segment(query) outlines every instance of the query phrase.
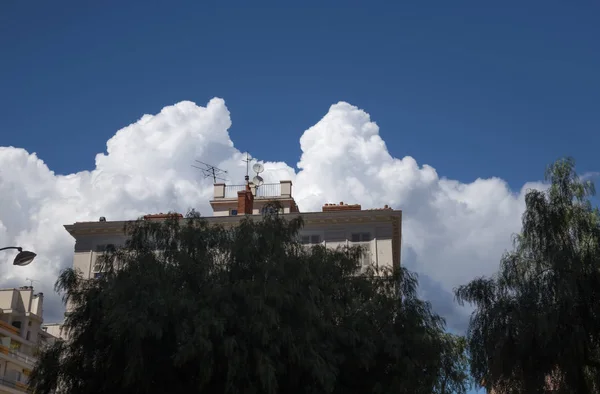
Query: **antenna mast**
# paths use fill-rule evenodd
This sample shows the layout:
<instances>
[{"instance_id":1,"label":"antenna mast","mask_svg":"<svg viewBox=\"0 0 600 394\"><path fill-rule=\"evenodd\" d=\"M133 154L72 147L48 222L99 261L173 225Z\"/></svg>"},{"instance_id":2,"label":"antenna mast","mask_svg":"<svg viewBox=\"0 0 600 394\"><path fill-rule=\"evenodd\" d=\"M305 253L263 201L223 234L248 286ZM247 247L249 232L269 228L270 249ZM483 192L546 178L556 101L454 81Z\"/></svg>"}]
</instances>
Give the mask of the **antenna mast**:
<instances>
[{"instance_id":1,"label":"antenna mast","mask_svg":"<svg viewBox=\"0 0 600 394\"><path fill-rule=\"evenodd\" d=\"M246 153L246 159L242 160L242 161L246 162L246 171L245 180L247 184L249 181L249 163L254 159L248 154L250 153Z\"/></svg>"},{"instance_id":2,"label":"antenna mast","mask_svg":"<svg viewBox=\"0 0 600 394\"><path fill-rule=\"evenodd\" d=\"M202 167L194 165L191 166L201 170L205 178L212 177L213 179L213 183L217 183L217 179L224 181L227 180L220 175L227 174L227 171L198 160L194 160L198 163L202 165Z\"/></svg>"},{"instance_id":3,"label":"antenna mast","mask_svg":"<svg viewBox=\"0 0 600 394\"><path fill-rule=\"evenodd\" d=\"M35 282L39 280L29 279L31 278L26 278L25 280L30 282L30 286L33 287L33 282Z\"/></svg>"}]
</instances>

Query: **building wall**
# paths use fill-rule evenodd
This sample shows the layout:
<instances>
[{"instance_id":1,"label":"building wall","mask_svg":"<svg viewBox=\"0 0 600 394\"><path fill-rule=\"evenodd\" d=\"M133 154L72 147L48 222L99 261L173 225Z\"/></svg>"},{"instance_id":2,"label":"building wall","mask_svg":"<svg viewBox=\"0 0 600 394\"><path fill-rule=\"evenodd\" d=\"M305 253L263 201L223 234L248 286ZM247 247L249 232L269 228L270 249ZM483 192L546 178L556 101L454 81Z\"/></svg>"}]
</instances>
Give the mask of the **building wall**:
<instances>
[{"instance_id":1,"label":"building wall","mask_svg":"<svg viewBox=\"0 0 600 394\"><path fill-rule=\"evenodd\" d=\"M57 338L63 338L62 324L48 324L43 326L44 330L45 331L50 335Z\"/></svg>"},{"instance_id":2,"label":"building wall","mask_svg":"<svg viewBox=\"0 0 600 394\"><path fill-rule=\"evenodd\" d=\"M357 242L367 247L370 251L368 259L373 263L381 267L391 267L394 261L393 244L393 229L392 222L371 222L367 223L346 224L338 223L307 224L300 232L300 237L314 235L318 236L321 244L334 249L339 246L352 245L352 234L357 234L369 233L369 240ZM102 246L107 244L124 245L126 240L125 236L107 235L98 234L79 237L76 241L73 264L74 268L80 270L86 279L93 278L95 273L99 271L95 264L96 259L101 253ZM396 242L398 249L400 248L400 242ZM67 311L71 307L67 305Z\"/></svg>"},{"instance_id":3,"label":"building wall","mask_svg":"<svg viewBox=\"0 0 600 394\"><path fill-rule=\"evenodd\" d=\"M31 371L30 369L24 368L5 360L0 360L0 393L8 393L13 394L26 392L27 388L27 381Z\"/></svg>"},{"instance_id":4,"label":"building wall","mask_svg":"<svg viewBox=\"0 0 600 394\"><path fill-rule=\"evenodd\" d=\"M125 244L126 238L124 235L103 235L100 234L92 236L83 236L76 239L73 264L73 268L80 270L86 279L93 278L94 274L94 267L97 257L103 253L103 246L111 244L117 246L121 246Z\"/></svg>"},{"instance_id":5,"label":"building wall","mask_svg":"<svg viewBox=\"0 0 600 394\"><path fill-rule=\"evenodd\" d=\"M231 216L231 210L237 210L238 206L237 199L232 199L228 200L224 200L217 203L213 204L213 216L220 217L227 216ZM257 198L253 200L253 215L260 215L265 204L273 201L273 199L263 199ZM282 204L283 209L283 213L291 213L292 200L282 200L278 202Z\"/></svg>"},{"instance_id":6,"label":"building wall","mask_svg":"<svg viewBox=\"0 0 600 394\"><path fill-rule=\"evenodd\" d=\"M19 288L20 295L21 296L16 298L19 300L18 304L18 309L22 311L26 311L30 312L31 311L31 307L33 294L33 289L31 287L27 287L23 288Z\"/></svg>"},{"instance_id":7,"label":"building wall","mask_svg":"<svg viewBox=\"0 0 600 394\"><path fill-rule=\"evenodd\" d=\"M27 388L27 377L35 365L38 348L47 340L54 337L41 331L43 304L43 293L35 294L32 286L24 286L19 288L5 289L0 289L0 307L4 310L0 317L0 392L24 392Z\"/></svg>"},{"instance_id":8,"label":"building wall","mask_svg":"<svg viewBox=\"0 0 600 394\"><path fill-rule=\"evenodd\" d=\"M319 236L326 247L334 249L341 246L351 246L354 244L359 244L367 247L368 260L380 267L392 267L393 263L392 234L392 223L370 223L368 224L354 224L350 225L340 224L329 224L313 225L307 226L300 232L300 236L306 235L310 236L315 235ZM364 241L352 242L352 234L365 234L369 234L368 240Z\"/></svg>"},{"instance_id":9,"label":"building wall","mask_svg":"<svg viewBox=\"0 0 600 394\"><path fill-rule=\"evenodd\" d=\"M0 308L3 309L15 309L16 301L15 303L16 293L13 291L0 291Z\"/></svg>"},{"instance_id":10,"label":"building wall","mask_svg":"<svg viewBox=\"0 0 600 394\"><path fill-rule=\"evenodd\" d=\"M35 294L32 301L31 312L39 316L43 316L43 295L44 294L40 293L36 295Z\"/></svg>"}]
</instances>

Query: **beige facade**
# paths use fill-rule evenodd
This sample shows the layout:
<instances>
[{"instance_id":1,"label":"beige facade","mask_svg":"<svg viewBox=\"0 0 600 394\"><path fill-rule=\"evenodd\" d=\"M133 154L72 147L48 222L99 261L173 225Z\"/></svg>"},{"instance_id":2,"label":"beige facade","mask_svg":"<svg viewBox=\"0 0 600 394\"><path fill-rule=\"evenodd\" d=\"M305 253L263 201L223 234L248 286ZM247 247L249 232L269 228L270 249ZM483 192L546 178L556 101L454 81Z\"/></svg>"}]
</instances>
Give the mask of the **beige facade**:
<instances>
[{"instance_id":1,"label":"beige facade","mask_svg":"<svg viewBox=\"0 0 600 394\"><path fill-rule=\"evenodd\" d=\"M43 330L52 337L64 339L65 337L65 333L63 332L62 325L61 323L51 323L47 324L43 324L42 326L42 330Z\"/></svg>"},{"instance_id":2,"label":"beige facade","mask_svg":"<svg viewBox=\"0 0 600 394\"><path fill-rule=\"evenodd\" d=\"M401 248L401 228L402 212L387 207L373 210L362 210L360 205L336 204L325 204L320 212L300 213L292 195L292 181L282 181L278 184L270 185L261 185L258 189L250 183L237 186L214 184L214 196L210 203L213 209L213 216L205 218L208 222L228 226L236 226L242 218L251 215L260 220L263 207L267 202L278 201L282 206L282 214L287 218L302 216L305 225L300 234L300 242L309 245L320 244L333 248L343 245L361 244L367 252L362 260L363 267L373 264L380 267L400 266ZM75 239L73 267L81 271L86 279L101 275L100 268L96 263L97 258L109 244L117 246L125 244L126 238L124 230L127 221L108 221L103 220L96 222L81 222L64 226ZM163 214L145 216L145 220L160 220L166 216Z\"/></svg>"},{"instance_id":3,"label":"beige facade","mask_svg":"<svg viewBox=\"0 0 600 394\"><path fill-rule=\"evenodd\" d=\"M43 328L43 293L34 293L33 287L25 286L20 288L0 289L0 307L2 311L0 318L0 393L18 393L27 392L27 385L28 377L36 361L36 357L40 347L57 339Z\"/></svg>"},{"instance_id":4,"label":"beige facade","mask_svg":"<svg viewBox=\"0 0 600 394\"><path fill-rule=\"evenodd\" d=\"M364 264L375 264L379 266L400 266L401 216L400 211L350 211L348 212L320 212L284 214L288 217L299 215L303 217L305 225L300 234L301 242L308 244L320 244L334 248L340 245L362 244L368 251ZM91 278L100 273L100 267L95 264L97 258L108 244L117 246L125 244L126 238L123 230L126 222L122 221L116 222L99 222L81 223L65 226L76 240L73 267L80 270L86 278ZM206 218L209 222L227 225L236 225L244 216L219 216Z\"/></svg>"}]
</instances>

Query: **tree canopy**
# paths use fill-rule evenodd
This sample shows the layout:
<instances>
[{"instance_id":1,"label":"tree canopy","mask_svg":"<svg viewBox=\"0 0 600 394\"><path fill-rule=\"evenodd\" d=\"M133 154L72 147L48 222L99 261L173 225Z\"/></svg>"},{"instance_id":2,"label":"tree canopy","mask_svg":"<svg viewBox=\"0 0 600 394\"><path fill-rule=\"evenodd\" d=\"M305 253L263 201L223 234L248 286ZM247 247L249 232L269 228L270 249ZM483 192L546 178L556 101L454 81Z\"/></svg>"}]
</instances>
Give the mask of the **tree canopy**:
<instances>
[{"instance_id":1,"label":"tree canopy","mask_svg":"<svg viewBox=\"0 0 600 394\"><path fill-rule=\"evenodd\" d=\"M546 178L550 184L548 190L530 190L526 196L526 209L522 219L522 231L514 239L514 249L502 257L499 273L490 278L478 278L456 289L457 300L474 304L475 310L471 317L467 339L471 357L471 371L475 379L494 389L495 393L539 393L552 388L558 392L583 394L600 392L600 215L589 199L595 193L593 184L580 178L575 171L575 162L571 159L563 159L548 167Z\"/></svg>"},{"instance_id":2,"label":"tree canopy","mask_svg":"<svg viewBox=\"0 0 600 394\"><path fill-rule=\"evenodd\" d=\"M164 221L134 221L126 227L129 239L124 247L109 251L103 257L104 275L95 280L83 280L79 272L69 268L60 274L56 287L73 306L63 325L69 336L43 352L31 376L30 385L38 393L49 393L58 386L66 394L119 393L284 393L466 393L468 377L463 340L444 332L444 320L416 295L417 277L405 269L387 270L370 269L363 275L356 275L361 250L357 247L332 250L319 246L308 249L297 241L302 218L287 220L275 213L270 213L257 220L246 218L233 228L211 225L192 211L183 221L174 217Z\"/></svg>"}]
</instances>

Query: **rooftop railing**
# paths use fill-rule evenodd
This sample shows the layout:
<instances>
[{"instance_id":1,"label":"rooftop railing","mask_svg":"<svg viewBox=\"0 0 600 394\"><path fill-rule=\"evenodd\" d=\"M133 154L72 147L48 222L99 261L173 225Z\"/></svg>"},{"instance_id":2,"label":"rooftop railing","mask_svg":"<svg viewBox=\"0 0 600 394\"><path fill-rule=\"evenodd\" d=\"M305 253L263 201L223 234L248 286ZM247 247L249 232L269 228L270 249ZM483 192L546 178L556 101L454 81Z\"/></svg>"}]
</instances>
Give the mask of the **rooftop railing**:
<instances>
[{"instance_id":1,"label":"rooftop railing","mask_svg":"<svg viewBox=\"0 0 600 394\"><path fill-rule=\"evenodd\" d=\"M264 184L256 188L252 187L256 197L277 197L281 195L281 183L274 183L272 184ZM225 185L225 198L232 198L237 197L237 192L245 190L245 185Z\"/></svg>"},{"instance_id":2,"label":"rooftop railing","mask_svg":"<svg viewBox=\"0 0 600 394\"><path fill-rule=\"evenodd\" d=\"M256 199L257 198L278 197L291 198L291 189L292 185L291 181L281 181L278 183L263 184L258 187L251 183L250 182L250 187ZM244 185L236 185L214 184L214 199L229 198L237 198L239 191L243 191L247 187Z\"/></svg>"},{"instance_id":3,"label":"rooftop railing","mask_svg":"<svg viewBox=\"0 0 600 394\"><path fill-rule=\"evenodd\" d=\"M279 183L274 183L272 184L264 184L256 188L256 197L269 197L280 196L281 194L281 184Z\"/></svg>"},{"instance_id":4,"label":"rooftop railing","mask_svg":"<svg viewBox=\"0 0 600 394\"><path fill-rule=\"evenodd\" d=\"M225 185L225 198L232 198L237 197L237 192L245 190L245 185Z\"/></svg>"}]
</instances>

